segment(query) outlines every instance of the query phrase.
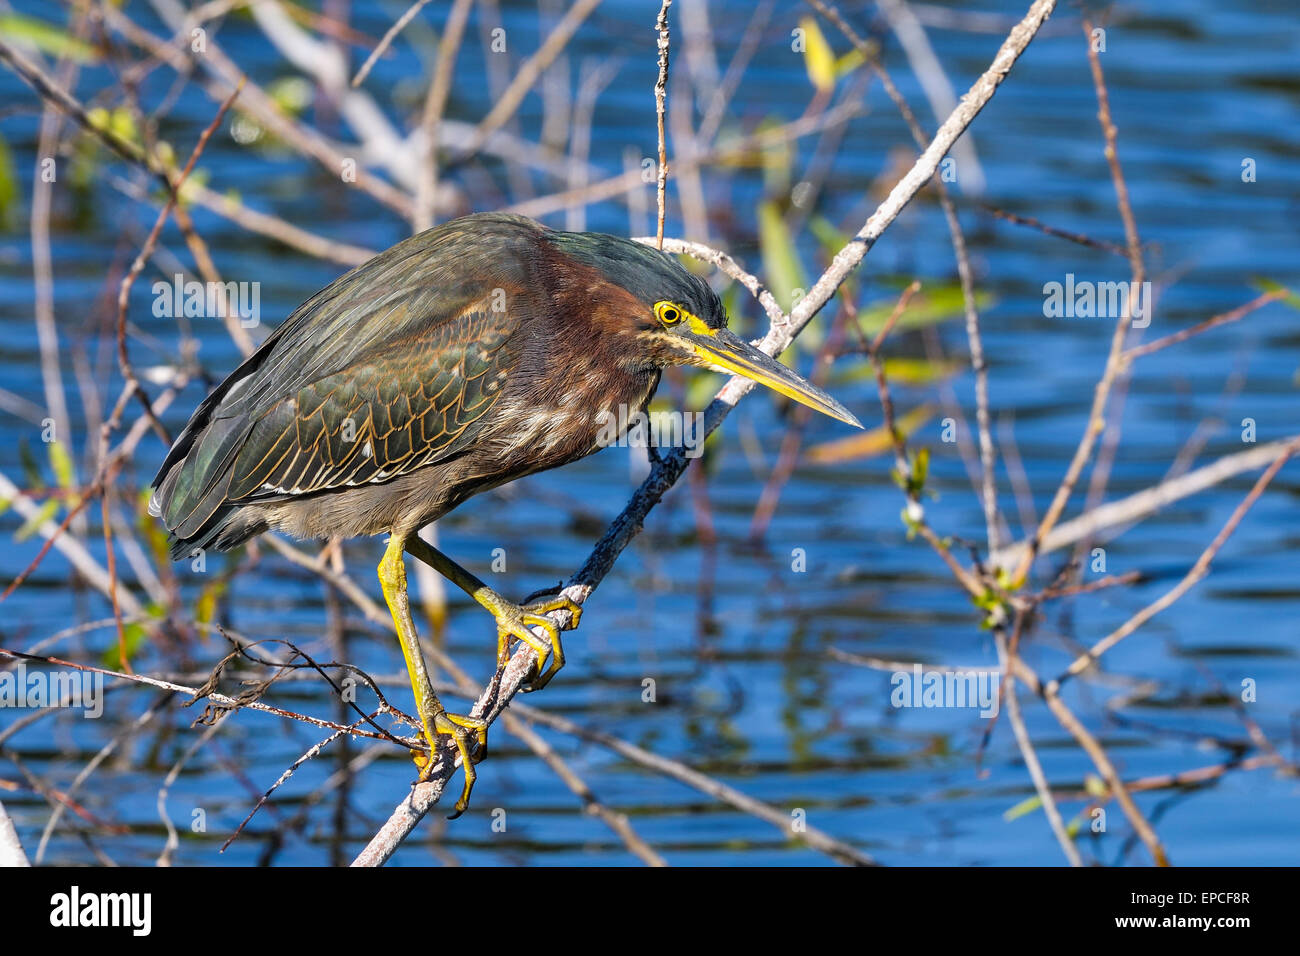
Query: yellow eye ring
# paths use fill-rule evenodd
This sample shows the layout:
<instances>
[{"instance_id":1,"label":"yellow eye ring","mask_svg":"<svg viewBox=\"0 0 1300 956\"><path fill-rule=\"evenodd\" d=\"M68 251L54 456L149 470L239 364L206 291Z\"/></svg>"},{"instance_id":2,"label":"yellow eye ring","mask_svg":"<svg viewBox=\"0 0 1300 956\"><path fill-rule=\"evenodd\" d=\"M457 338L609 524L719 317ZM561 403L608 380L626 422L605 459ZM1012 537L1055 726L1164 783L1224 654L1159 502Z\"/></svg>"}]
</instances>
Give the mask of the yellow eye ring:
<instances>
[{"instance_id":1,"label":"yellow eye ring","mask_svg":"<svg viewBox=\"0 0 1300 956\"><path fill-rule=\"evenodd\" d=\"M671 303L666 302L660 302L655 305L655 315L664 326L672 326L677 324L682 321L684 314L683 310Z\"/></svg>"}]
</instances>

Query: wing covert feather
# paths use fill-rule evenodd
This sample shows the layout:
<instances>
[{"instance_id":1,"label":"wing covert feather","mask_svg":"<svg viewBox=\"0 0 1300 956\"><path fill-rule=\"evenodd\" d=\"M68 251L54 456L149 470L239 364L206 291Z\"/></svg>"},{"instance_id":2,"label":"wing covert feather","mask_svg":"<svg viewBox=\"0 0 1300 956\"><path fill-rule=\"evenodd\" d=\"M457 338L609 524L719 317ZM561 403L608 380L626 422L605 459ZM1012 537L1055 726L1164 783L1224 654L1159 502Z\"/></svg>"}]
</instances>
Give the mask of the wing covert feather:
<instances>
[{"instance_id":1,"label":"wing covert feather","mask_svg":"<svg viewBox=\"0 0 1300 956\"><path fill-rule=\"evenodd\" d=\"M518 359L518 349L509 347L516 322L480 303L478 307L409 341L393 343L332 374L311 381L273 406L255 425L234 462L229 499L245 500L307 494L389 480L459 453L468 443L482 418L499 395Z\"/></svg>"},{"instance_id":2,"label":"wing covert feather","mask_svg":"<svg viewBox=\"0 0 1300 956\"><path fill-rule=\"evenodd\" d=\"M199 535L228 505L387 480L464 449L524 352L518 337L512 340L538 284L534 255L542 226L519 217L491 214L450 222L404 241L331 283L300 306L248 359L202 402L173 445L153 482L156 492L151 506L177 540ZM510 308L500 312L503 291Z\"/></svg>"}]
</instances>

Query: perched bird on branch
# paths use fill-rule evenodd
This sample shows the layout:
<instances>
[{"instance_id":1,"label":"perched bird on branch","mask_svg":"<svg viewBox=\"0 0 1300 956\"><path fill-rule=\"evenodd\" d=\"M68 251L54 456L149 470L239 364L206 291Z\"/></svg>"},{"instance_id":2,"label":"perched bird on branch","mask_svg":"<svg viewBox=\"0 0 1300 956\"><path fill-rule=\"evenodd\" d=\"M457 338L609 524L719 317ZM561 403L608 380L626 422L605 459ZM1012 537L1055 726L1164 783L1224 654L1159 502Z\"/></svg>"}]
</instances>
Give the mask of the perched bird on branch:
<instances>
[{"instance_id":1,"label":"perched bird on branch","mask_svg":"<svg viewBox=\"0 0 1300 956\"><path fill-rule=\"evenodd\" d=\"M564 663L559 631L547 614L567 608L576 627L581 608L564 596L523 605L510 602L418 537L418 531L474 495L523 476L572 462L598 450L608 421L628 421L648 404L667 365L693 365L741 375L859 428L857 419L832 397L728 331L723 306L708 284L661 251L612 235L554 231L522 216L481 214L457 219L401 242L343 276L305 302L199 405L155 476L150 511L164 522L175 560L201 549L227 550L270 528L308 539L390 535L377 572L402 646L429 752L413 751L423 771L435 765L439 735L453 738L466 776L456 815L466 809L475 777L471 740L485 751L487 724L480 719L446 712L430 684L407 599L404 552L432 566L489 610L497 623L499 664L505 664L512 638L533 646L539 658L530 689L541 689Z\"/></svg>"}]
</instances>

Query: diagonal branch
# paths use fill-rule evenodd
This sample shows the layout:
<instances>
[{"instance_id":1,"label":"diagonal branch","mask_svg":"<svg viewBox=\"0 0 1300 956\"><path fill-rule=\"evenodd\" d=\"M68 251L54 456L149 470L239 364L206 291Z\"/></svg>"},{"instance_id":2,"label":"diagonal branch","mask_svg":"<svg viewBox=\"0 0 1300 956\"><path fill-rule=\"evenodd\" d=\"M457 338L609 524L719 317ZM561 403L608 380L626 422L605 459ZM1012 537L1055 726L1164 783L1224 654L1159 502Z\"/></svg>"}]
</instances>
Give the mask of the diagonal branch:
<instances>
[{"instance_id":1,"label":"diagonal branch","mask_svg":"<svg viewBox=\"0 0 1300 956\"><path fill-rule=\"evenodd\" d=\"M830 265L790 314L775 317L758 347L771 356L779 355L832 297L887 228L935 173L942 158L984 107L1053 10L1056 0L1036 0L1022 21L1013 28L986 71L976 80L908 173L895 186L855 236L835 256ZM580 604L595 590L628 544L639 533L648 514L685 471L690 461L681 449L656 461L651 471L561 593ZM454 749L444 748L427 781L416 784L357 858L353 866L382 866L440 797L447 782L455 772ZM487 685L472 709L471 715L493 723L527 679L536 662L536 652L522 643L499 676ZM713 432L754 383L734 377L720 390L705 412L705 434ZM570 624L568 611L555 611L549 616L560 627Z\"/></svg>"}]
</instances>

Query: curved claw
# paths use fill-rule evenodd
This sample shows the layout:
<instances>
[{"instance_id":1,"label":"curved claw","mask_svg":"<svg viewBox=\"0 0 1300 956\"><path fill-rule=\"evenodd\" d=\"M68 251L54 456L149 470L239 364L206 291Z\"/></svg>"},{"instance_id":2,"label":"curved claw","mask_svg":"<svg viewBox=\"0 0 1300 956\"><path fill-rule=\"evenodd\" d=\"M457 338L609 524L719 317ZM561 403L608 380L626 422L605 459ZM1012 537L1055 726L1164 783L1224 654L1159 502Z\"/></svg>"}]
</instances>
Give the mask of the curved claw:
<instances>
[{"instance_id":1,"label":"curved claw","mask_svg":"<svg viewBox=\"0 0 1300 956\"><path fill-rule=\"evenodd\" d=\"M431 750L427 753L411 751L420 771L419 780L423 782L437 762L435 758L438 748L436 736L443 735L452 737L460 757L465 779L462 793L448 819L457 819L468 807L470 796L477 776L473 766L486 755L488 723L482 719L440 711L432 715L432 727L426 729L425 736ZM469 745L472 738L477 748L472 752Z\"/></svg>"},{"instance_id":2,"label":"curved claw","mask_svg":"<svg viewBox=\"0 0 1300 956\"><path fill-rule=\"evenodd\" d=\"M543 627L550 640L549 653L549 666L547 662L546 655L539 651L536 669L538 676L521 689L528 693L542 689L565 664L565 658L558 628L548 618L529 614L524 617L525 622Z\"/></svg>"},{"instance_id":3,"label":"curved claw","mask_svg":"<svg viewBox=\"0 0 1300 956\"><path fill-rule=\"evenodd\" d=\"M564 665L565 661L559 628L547 615L553 611L566 610L571 613L571 620L564 629L569 630L578 627L582 611L581 605L566 596L513 607L497 616L499 640L498 645L498 662L502 665L506 662L509 638L513 637L529 645L539 655L535 670L538 676L522 689L526 692L534 692L545 686ZM546 640L539 638L533 631L533 627L540 627L546 634Z\"/></svg>"}]
</instances>

